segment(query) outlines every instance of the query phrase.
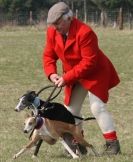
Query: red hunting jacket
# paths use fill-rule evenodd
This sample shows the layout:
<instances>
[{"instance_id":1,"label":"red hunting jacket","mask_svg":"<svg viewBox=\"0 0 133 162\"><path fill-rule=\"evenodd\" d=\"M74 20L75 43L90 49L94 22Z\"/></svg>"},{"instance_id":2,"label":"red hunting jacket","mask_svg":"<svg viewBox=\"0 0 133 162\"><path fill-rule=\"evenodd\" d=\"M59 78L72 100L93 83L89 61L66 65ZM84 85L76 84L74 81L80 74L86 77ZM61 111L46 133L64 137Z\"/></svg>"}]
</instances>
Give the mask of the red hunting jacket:
<instances>
[{"instance_id":1,"label":"red hunting jacket","mask_svg":"<svg viewBox=\"0 0 133 162\"><path fill-rule=\"evenodd\" d=\"M56 31L54 27L49 27L47 31L47 37L46 46L44 50L43 57L43 64L44 70L48 78L52 73L57 73L56 61L59 59L61 60L63 68L63 77L66 83L65 92L65 104L68 105L70 101L71 91L73 86L77 81L80 82L83 87L91 92L97 96L104 102L106 103L108 100L108 93L109 89L115 86L119 83L119 78L116 71L114 67L110 61L99 48L98 46L98 42L96 34L94 33L90 27L75 18L74 18L72 22L71 23L67 39L67 40L64 46L63 41L63 39L61 35L58 31Z\"/></svg>"}]
</instances>

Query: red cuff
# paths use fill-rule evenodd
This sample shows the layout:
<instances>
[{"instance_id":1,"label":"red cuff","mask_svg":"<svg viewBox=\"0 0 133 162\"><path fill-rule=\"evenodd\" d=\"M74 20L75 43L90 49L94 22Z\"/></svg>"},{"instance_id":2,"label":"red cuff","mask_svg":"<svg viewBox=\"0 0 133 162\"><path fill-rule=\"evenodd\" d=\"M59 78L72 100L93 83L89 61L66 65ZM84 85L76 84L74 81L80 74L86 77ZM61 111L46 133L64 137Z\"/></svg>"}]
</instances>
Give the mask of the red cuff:
<instances>
[{"instance_id":1,"label":"red cuff","mask_svg":"<svg viewBox=\"0 0 133 162\"><path fill-rule=\"evenodd\" d=\"M114 132L111 132L103 134L103 135L106 140L113 140L111 141L116 140L117 140L117 138L116 131L112 131Z\"/></svg>"}]
</instances>

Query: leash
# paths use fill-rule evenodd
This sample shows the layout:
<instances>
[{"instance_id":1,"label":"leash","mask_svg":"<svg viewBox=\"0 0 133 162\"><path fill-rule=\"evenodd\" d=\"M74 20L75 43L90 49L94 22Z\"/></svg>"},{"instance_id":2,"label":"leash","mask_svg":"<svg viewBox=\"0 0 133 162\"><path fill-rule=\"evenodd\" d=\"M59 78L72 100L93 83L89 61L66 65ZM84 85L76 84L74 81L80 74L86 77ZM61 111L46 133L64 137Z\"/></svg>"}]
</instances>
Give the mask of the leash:
<instances>
[{"instance_id":1,"label":"leash","mask_svg":"<svg viewBox=\"0 0 133 162\"><path fill-rule=\"evenodd\" d=\"M45 90L49 88L54 87L52 91L46 101L44 105L43 104L44 107L51 101L57 97L60 93L62 89L62 86L54 97L52 97L55 91L58 87L54 85L49 85L47 86L46 86L39 90L36 94L38 97L39 95L39 94L43 92ZM29 140L30 139L35 129L35 127L34 127L31 132L29 136Z\"/></svg>"},{"instance_id":2,"label":"leash","mask_svg":"<svg viewBox=\"0 0 133 162\"><path fill-rule=\"evenodd\" d=\"M35 129L36 125L36 123L32 130L29 136L29 140L30 139ZM37 114L35 117L35 121L38 116Z\"/></svg>"},{"instance_id":3,"label":"leash","mask_svg":"<svg viewBox=\"0 0 133 162\"><path fill-rule=\"evenodd\" d=\"M59 88L59 90L55 96L52 95L54 94L55 91L58 87L54 85L48 85L48 86L46 86L39 90L36 95L39 96L40 93L42 93L42 91L46 90L46 89L49 89L49 88L53 87L53 89L46 101L46 103L47 103L55 99L59 95L62 89L62 87ZM53 97L52 97L53 96Z\"/></svg>"},{"instance_id":4,"label":"leash","mask_svg":"<svg viewBox=\"0 0 133 162\"><path fill-rule=\"evenodd\" d=\"M84 118L77 116L73 115L74 118L85 121L91 120L95 120L97 118L93 117L90 117Z\"/></svg>"},{"instance_id":5,"label":"leash","mask_svg":"<svg viewBox=\"0 0 133 162\"><path fill-rule=\"evenodd\" d=\"M50 95L47 99L44 105L43 104L44 108L48 103L49 102L56 98L60 93L62 89L62 87L60 88L57 94L53 97L52 96L57 88L57 86L53 85L49 85L47 86L46 86L39 90L36 94L38 97L39 95L39 94L43 92L45 90L49 88L54 87L54 88L50 94ZM31 132L29 136L29 140L30 139L35 129L35 127L34 127Z\"/></svg>"},{"instance_id":6,"label":"leash","mask_svg":"<svg viewBox=\"0 0 133 162\"><path fill-rule=\"evenodd\" d=\"M51 101L57 97L60 93L62 89L62 87L60 88L57 94L53 97L52 97L55 91L58 87L54 85L49 85L42 88L42 89L37 92L37 96L43 91L49 88L54 87L52 91L46 101L44 105L43 104L44 107ZM93 117L90 117L84 118L74 115L73 116L74 118L85 121L91 120L95 120L97 118Z\"/></svg>"},{"instance_id":7,"label":"leash","mask_svg":"<svg viewBox=\"0 0 133 162\"><path fill-rule=\"evenodd\" d=\"M35 116L35 121L36 121L35 125L32 130L29 136L29 140L30 139L35 129L39 129L40 127L41 126L42 126L43 121L41 117L38 115ZM42 124L40 125L37 124ZM40 119L41 119L41 120L40 121Z\"/></svg>"},{"instance_id":8,"label":"leash","mask_svg":"<svg viewBox=\"0 0 133 162\"><path fill-rule=\"evenodd\" d=\"M31 132L29 136L29 140L30 139L35 129L35 127L34 127Z\"/></svg>"},{"instance_id":9,"label":"leash","mask_svg":"<svg viewBox=\"0 0 133 162\"><path fill-rule=\"evenodd\" d=\"M52 96L57 88L59 87L55 86L54 87L54 88L51 93L49 97L47 98L46 102L50 102L51 101L58 96L62 89L62 86L60 89L58 93L52 98Z\"/></svg>"}]
</instances>

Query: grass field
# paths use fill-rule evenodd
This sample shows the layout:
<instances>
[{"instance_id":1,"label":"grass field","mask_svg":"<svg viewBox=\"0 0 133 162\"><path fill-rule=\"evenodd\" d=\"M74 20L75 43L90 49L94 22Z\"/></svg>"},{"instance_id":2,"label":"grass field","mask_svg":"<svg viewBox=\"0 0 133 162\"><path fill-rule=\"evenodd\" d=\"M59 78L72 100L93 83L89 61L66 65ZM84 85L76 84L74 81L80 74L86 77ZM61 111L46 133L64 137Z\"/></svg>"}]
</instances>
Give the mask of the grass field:
<instances>
[{"instance_id":1,"label":"grass field","mask_svg":"<svg viewBox=\"0 0 133 162\"><path fill-rule=\"evenodd\" d=\"M28 90L33 90L37 91L41 88L49 83L43 73L42 66L42 54L44 43L44 30L36 28L32 28L4 28L0 30L0 162L11 162L14 154L24 145L28 142L28 136L22 132L23 126L24 117L26 113L24 110L22 113L17 113L13 110L18 101L17 99ZM59 142L53 146L43 143L39 153L38 159L32 160L31 157L31 152L24 154L15 161L18 162L33 162L31 161L40 162L66 162L70 161L95 162L133 162L133 126L132 122L133 116L133 68L132 64L133 60L133 31L123 30L125 31L119 31L111 29L94 29L98 35L99 39L99 44L100 46L112 61L116 68L118 72L121 79L121 83L114 89L110 90L110 99L108 104L108 108L112 115L115 120L119 138L121 145L122 154L114 157L106 157L106 156L97 158L93 156L88 156L78 160L73 160L64 156L62 147ZM99 152L101 152L104 141L101 133L95 121L93 121L84 123L85 137L90 143L94 144ZM86 98L84 103L83 110L83 115L87 117L92 115L88 109L88 103ZM62 93L57 99L57 101L63 102L63 97ZM46 98L46 93L43 93L43 97Z\"/></svg>"}]
</instances>

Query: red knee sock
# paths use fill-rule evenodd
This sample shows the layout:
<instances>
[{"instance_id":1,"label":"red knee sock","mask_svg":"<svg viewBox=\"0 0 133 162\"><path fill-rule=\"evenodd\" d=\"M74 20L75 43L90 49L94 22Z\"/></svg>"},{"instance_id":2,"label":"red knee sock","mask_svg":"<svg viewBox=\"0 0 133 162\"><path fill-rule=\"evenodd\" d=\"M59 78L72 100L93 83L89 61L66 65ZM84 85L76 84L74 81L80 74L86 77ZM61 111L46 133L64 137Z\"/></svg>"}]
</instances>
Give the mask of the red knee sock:
<instances>
[{"instance_id":1,"label":"red knee sock","mask_svg":"<svg viewBox=\"0 0 133 162\"><path fill-rule=\"evenodd\" d=\"M114 132L104 133L103 135L106 141L112 141L117 140L117 138L116 131L112 131Z\"/></svg>"}]
</instances>

